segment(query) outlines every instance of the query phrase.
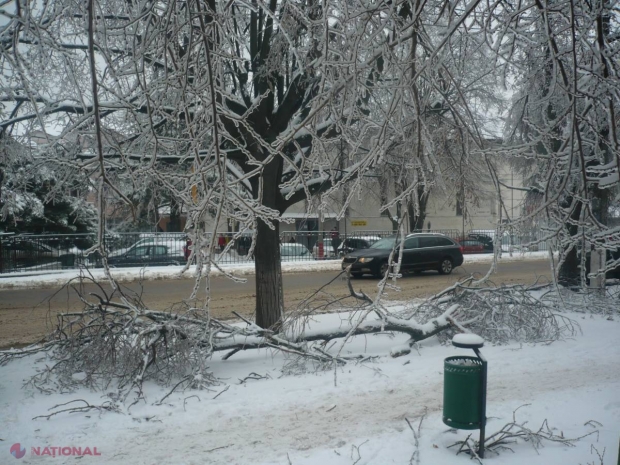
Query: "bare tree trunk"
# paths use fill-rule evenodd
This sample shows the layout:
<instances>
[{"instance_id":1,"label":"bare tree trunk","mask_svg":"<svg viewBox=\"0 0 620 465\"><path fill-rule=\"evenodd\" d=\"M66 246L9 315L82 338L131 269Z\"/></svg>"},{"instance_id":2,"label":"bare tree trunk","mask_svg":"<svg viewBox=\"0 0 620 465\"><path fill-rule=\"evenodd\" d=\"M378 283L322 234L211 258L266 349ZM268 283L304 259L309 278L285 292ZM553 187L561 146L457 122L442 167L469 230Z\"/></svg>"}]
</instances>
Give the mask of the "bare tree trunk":
<instances>
[{"instance_id":1,"label":"bare tree trunk","mask_svg":"<svg viewBox=\"0 0 620 465\"><path fill-rule=\"evenodd\" d=\"M260 217L257 221L257 230L256 245L254 251L256 279L256 304L255 313L256 324L264 329L271 328L278 329L282 319L284 306L283 298L279 229L279 222L275 221L272 223L273 229ZM281 177L282 159L278 158L265 166L262 179L263 186L261 204L283 213L282 198L277 187L278 181ZM259 195L259 184L256 180L252 183L255 197Z\"/></svg>"},{"instance_id":2,"label":"bare tree trunk","mask_svg":"<svg viewBox=\"0 0 620 465\"><path fill-rule=\"evenodd\" d=\"M577 253L577 249L573 247L570 251L568 251L564 261L561 265L558 274L558 283L559 283L565 286L574 286L579 284L581 275L579 267L580 263L580 260ZM575 236L578 232L578 228L577 224L581 213L581 204L579 203L571 215L571 219L574 220L575 224L566 225L571 236Z\"/></svg>"},{"instance_id":3,"label":"bare tree trunk","mask_svg":"<svg viewBox=\"0 0 620 465\"><path fill-rule=\"evenodd\" d=\"M564 286L572 287L579 284L580 279L580 272L579 267L580 261L575 248L567 253L565 260L560 267L558 275L558 283Z\"/></svg>"},{"instance_id":4,"label":"bare tree trunk","mask_svg":"<svg viewBox=\"0 0 620 465\"><path fill-rule=\"evenodd\" d=\"M279 241L279 223L276 222L273 230L262 220L258 220L257 239L255 250L256 292L256 324L263 328L271 328L280 324L283 313L282 277Z\"/></svg>"}]
</instances>

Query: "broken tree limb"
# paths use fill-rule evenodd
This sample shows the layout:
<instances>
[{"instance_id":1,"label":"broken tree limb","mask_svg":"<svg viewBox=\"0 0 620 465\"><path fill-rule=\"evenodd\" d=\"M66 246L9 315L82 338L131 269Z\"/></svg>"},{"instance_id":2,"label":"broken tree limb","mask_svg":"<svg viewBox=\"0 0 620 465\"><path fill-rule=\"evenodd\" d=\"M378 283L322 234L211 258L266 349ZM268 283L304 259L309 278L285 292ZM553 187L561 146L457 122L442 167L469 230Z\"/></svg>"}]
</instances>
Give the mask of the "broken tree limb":
<instances>
[{"instance_id":1,"label":"broken tree limb","mask_svg":"<svg viewBox=\"0 0 620 465\"><path fill-rule=\"evenodd\" d=\"M233 334L226 338L218 339L213 346L213 351L232 350L243 350L260 348L268 345L274 347L298 350L302 349L298 344L302 342L323 341L328 341L345 337L351 334L355 336L385 332L398 332L407 334L411 337L412 343L418 341L426 339L444 330L452 325L448 318L459 308L455 305L449 308L444 314L423 324L419 324L412 321L389 316L382 320L363 321L359 324L343 324L336 328L314 331L305 330L297 334L280 333L276 335L260 334L249 334L245 333Z\"/></svg>"},{"instance_id":2,"label":"broken tree limb","mask_svg":"<svg viewBox=\"0 0 620 465\"><path fill-rule=\"evenodd\" d=\"M56 330L40 345L17 350L0 352L0 364L39 352L44 352L55 361L31 378L30 383L36 388L48 393L50 389L70 389L80 385L95 389L105 388L113 378L123 393L136 392L141 396L141 385L146 379L173 386L180 380L186 380L186 387L205 387L219 383L206 365L215 352L226 351L223 361L240 351L263 348L278 350L286 354L293 371L304 370L305 359L318 367L337 366L360 358L361 354L343 355L342 348L351 337L372 334L406 334L410 339L392 348L390 354L395 357L409 353L416 343L433 336L446 339L457 332L474 332L491 342L500 344L512 341L549 343L576 333L579 328L575 322L558 312L558 301L541 292L541 286L494 286L488 282L478 288L470 278L455 285L440 294L396 311L380 302L374 302L362 293L355 292L349 280L350 297L354 303L343 318L333 325L316 325L315 317L321 310L311 300L289 313L277 331L265 329L240 316L242 324L234 324L214 319L203 309L189 308L184 314L149 310L140 299L120 299L120 303L106 300L107 294L103 292L83 299L84 309L59 315ZM326 342L340 340L326 348ZM340 303L342 298L333 298Z\"/></svg>"}]
</instances>

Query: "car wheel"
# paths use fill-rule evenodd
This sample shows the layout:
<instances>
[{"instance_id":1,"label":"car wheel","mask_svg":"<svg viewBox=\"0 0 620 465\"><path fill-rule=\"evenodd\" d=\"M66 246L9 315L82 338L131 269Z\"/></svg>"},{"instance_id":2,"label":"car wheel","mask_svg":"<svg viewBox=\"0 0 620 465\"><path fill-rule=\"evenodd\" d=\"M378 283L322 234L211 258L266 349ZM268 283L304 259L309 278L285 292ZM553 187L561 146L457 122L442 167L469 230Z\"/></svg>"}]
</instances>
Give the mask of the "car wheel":
<instances>
[{"instance_id":1,"label":"car wheel","mask_svg":"<svg viewBox=\"0 0 620 465\"><path fill-rule=\"evenodd\" d=\"M453 263L451 258L447 257L442 260L438 270L440 274L442 274L446 275L451 273L453 269Z\"/></svg>"},{"instance_id":2,"label":"car wheel","mask_svg":"<svg viewBox=\"0 0 620 465\"><path fill-rule=\"evenodd\" d=\"M351 276L356 279L358 279L362 277L363 273L355 272L356 273L351 273Z\"/></svg>"},{"instance_id":3,"label":"car wheel","mask_svg":"<svg viewBox=\"0 0 620 465\"><path fill-rule=\"evenodd\" d=\"M375 276L381 279L383 279L389 271L389 268L388 263L386 260L379 265L379 269L377 274Z\"/></svg>"},{"instance_id":4,"label":"car wheel","mask_svg":"<svg viewBox=\"0 0 620 465\"><path fill-rule=\"evenodd\" d=\"M424 270L414 270L413 273L417 275L421 274L423 271Z\"/></svg>"}]
</instances>

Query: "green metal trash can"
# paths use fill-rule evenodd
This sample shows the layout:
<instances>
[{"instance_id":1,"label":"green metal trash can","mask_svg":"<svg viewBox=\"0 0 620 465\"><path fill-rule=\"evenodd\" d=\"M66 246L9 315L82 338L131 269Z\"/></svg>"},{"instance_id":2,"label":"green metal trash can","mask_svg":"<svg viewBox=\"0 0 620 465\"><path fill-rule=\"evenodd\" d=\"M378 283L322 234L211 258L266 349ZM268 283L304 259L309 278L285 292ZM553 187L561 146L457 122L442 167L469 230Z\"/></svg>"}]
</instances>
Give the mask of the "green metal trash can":
<instances>
[{"instance_id":1,"label":"green metal trash can","mask_svg":"<svg viewBox=\"0 0 620 465\"><path fill-rule=\"evenodd\" d=\"M467 356L454 356L444 359L444 393L443 422L448 426L459 429L481 429L481 400L482 378L482 363L479 358Z\"/></svg>"}]
</instances>

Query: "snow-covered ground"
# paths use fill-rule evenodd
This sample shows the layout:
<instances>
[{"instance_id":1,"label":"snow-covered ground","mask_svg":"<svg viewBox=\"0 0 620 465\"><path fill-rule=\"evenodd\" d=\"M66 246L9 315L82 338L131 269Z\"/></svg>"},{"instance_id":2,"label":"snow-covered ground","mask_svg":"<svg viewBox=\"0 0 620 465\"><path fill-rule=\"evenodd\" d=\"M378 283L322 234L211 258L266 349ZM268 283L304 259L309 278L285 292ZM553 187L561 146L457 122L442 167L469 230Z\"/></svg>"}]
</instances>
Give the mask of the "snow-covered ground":
<instances>
[{"instance_id":1,"label":"snow-covered ground","mask_svg":"<svg viewBox=\"0 0 620 465\"><path fill-rule=\"evenodd\" d=\"M48 408L79 398L98 405L107 399L105 393L84 391L47 395L20 388L24 379L45 362L40 356L18 360L0 368L0 420L1 442L0 463L14 463L8 449L17 442L26 453L19 463L141 464L292 464L296 465L407 464L416 448L414 436L405 419L417 428L423 415L418 446L420 465L472 464L467 455L456 456L452 443L465 439L470 432L451 430L442 423L443 358L457 354L470 354L465 350L440 345L435 338L423 342L418 351L396 359L386 356L390 348L404 342L405 336L375 335L355 338L344 347L344 353L378 355L378 358L330 371L290 375L282 371L286 360L283 354L267 350L241 352L224 362L219 354L212 360L211 369L223 382L211 391L173 392L160 407L155 405L170 389L149 385L146 390L147 401L128 407L129 401L121 407L122 413L59 414L47 420L32 417L49 413ZM488 454L485 463L507 465L600 465L596 450L603 454L606 465L616 465L620 432L620 321L599 316L568 314L579 322L584 333L572 339L551 344L492 346L481 349L489 362L488 415L487 436L512 421L513 411L522 405L515 419L536 430L545 419L557 434L571 439L598 430L571 447L548 442L537 452L531 444L521 441L499 455ZM98 456L85 456L77 462L74 457L33 456L31 447L60 447L97 447ZM314 327L332 326L347 315L321 315ZM266 379L241 381L253 372Z\"/></svg>"},{"instance_id":2,"label":"snow-covered ground","mask_svg":"<svg viewBox=\"0 0 620 465\"><path fill-rule=\"evenodd\" d=\"M37 271L0 274L0 289L21 288L33 288L43 286L50 286L61 285L72 279L78 278L83 272L77 269L57 271ZM171 279L193 279L195 271L192 267L182 275L183 266L158 266L160 267L132 268L115 268L111 270L112 277L120 281ZM341 260L327 260L323 261L309 260L307 261L291 261L282 263L282 272L330 271L341 270ZM511 254L505 253L499 258L500 262L544 259L548 258L548 252L526 252ZM227 272L239 275L252 275L255 271L253 262L232 264L224 264L220 267ZM493 259L493 254L464 255L464 264L471 263L491 263ZM101 279L105 277L102 269L93 269L89 271L95 279ZM219 270L212 268L213 275L222 274Z\"/></svg>"}]
</instances>

